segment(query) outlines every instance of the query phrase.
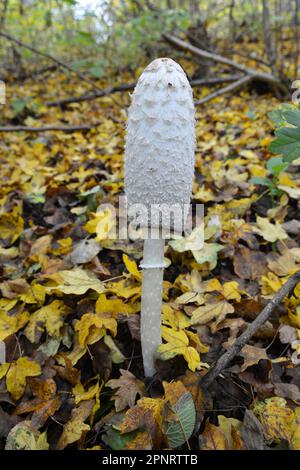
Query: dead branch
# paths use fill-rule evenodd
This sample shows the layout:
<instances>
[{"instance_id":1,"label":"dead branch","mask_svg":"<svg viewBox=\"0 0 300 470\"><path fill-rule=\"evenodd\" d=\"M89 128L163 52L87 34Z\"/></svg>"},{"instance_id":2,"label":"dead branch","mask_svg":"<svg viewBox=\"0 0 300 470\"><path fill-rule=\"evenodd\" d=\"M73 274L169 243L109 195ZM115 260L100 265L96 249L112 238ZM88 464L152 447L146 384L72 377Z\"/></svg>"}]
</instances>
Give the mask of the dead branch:
<instances>
[{"instance_id":1,"label":"dead branch","mask_svg":"<svg viewBox=\"0 0 300 470\"><path fill-rule=\"evenodd\" d=\"M130 83L128 84L123 84L108 88L100 92L95 92L84 94L78 97L71 97L53 101L45 103L49 107L64 106L74 103L78 103L86 101L91 101L95 99L110 95L118 92L131 91L135 88L136 83ZM190 83L192 87L205 86L213 86L217 84L234 82L240 78L240 75L227 75L225 76L217 77L213 78L197 79L191 81Z\"/></svg>"},{"instance_id":2,"label":"dead branch","mask_svg":"<svg viewBox=\"0 0 300 470\"><path fill-rule=\"evenodd\" d=\"M38 127L16 126L0 126L0 132L25 132L34 133L41 132L56 131L69 132L86 131L90 130L99 126L99 122L95 124L81 125L74 126L70 125L63 126L55 125L51 125L42 127Z\"/></svg>"},{"instance_id":3,"label":"dead branch","mask_svg":"<svg viewBox=\"0 0 300 470\"><path fill-rule=\"evenodd\" d=\"M245 66L223 56L200 49L173 35L169 34L163 34L163 38L170 44L174 47L184 50L193 54L198 57L204 58L210 60L214 62L223 64L240 71L251 78L251 80L256 80L264 82L269 84L279 89L282 93L287 94L288 90L286 86L281 82L279 78L271 74L262 72ZM244 82L247 83L248 81Z\"/></svg>"},{"instance_id":4,"label":"dead branch","mask_svg":"<svg viewBox=\"0 0 300 470\"><path fill-rule=\"evenodd\" d=\"M285 296L291 293L300 280L300 271L296 271L287 281L264 308L254 321L250 324L244 333L238 337L234 344L218 359L216 363L208 372L204 377L202 381L202 384L207 387L210 385L229 364L232 360L241 350L261 326L266 322L273 312L276 307L281 303Z\"/></svg>"},{"instance_id":5,"label":"dead branch","mask_svg":"<svg viewBox=\"0 0 300 470\"><path fill-rule=\"evenodd\" d=\"M92 92L90 93L84 94L78 97L71 97L53 101L49 102L46 102L46 106L50 107L63 106L74 103L78 103L86 101L91 101L95 99L110 95L119 92L126 91L130 91L134 89L136 83L130 83L128 84L123 84L113 87L108 88L104 90Z\"/></svg>"},{"instance_id":6,"label":"dead branch","mask_svg":"<svg viewBox=\"0 0 300 470\"><path fill-rule=\"evenodd\" d=\"M217 97L227 93L238 89L245 85L245 84L250 82L253 78L254 77L250 76L246 75L233 83L232 84L222 88L218 90L217 91L207 95L203 98L199 100L195 101L195 105L203 104Z\"/></svg>"},{"instance_id":7,"label":"dead branch","mask_svg":"<svg viewBox=\"0 0 300 470\"><path fill-rule=\"evenodd\" d=\"M22 47L38 55L46 58L54 62L61 67L65 69L74 74L83 81L89 83L92 87L94 89L99 91L97 92L102 92L102 90L96 86L94 82L88 78L65 63L49 54L48 54L36 49L29 45L24 43L8 34L4 32L0 32L0 36L1 36L12 42L16 44L20 47Z\"/></svg>"}]
</instances>

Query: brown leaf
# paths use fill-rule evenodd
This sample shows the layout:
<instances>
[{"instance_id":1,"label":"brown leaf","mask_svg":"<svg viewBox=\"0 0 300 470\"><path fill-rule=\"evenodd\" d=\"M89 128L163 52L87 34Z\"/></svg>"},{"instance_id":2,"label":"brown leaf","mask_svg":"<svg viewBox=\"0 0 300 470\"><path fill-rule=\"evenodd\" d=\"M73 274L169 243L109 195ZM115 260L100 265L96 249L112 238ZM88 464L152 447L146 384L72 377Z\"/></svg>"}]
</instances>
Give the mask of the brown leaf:
<instances>
[{"instance_id":1,"label":"brown leaf","mask_svg":"<svg viewBox=\"0 0 300 470\"><path fill-rule=\"evenodd\" d=\"M53 366L53 369L55 369L61 378L65 379L66 380L73 385L76 385L80 380L80 371L74 367L73 366L71 361L65 354L61 353L60 355L62 356L65 362L65 367L56 365Z\"/></svg>"},{"instance_id":2,"label":"brown leaf","mask_svg":"<svg viewBox=\"0 0 300 470\"><path fill-rule=\"evenodd\" d=\"M204 431L199 437L199 446L200 450L229 450L228 442L224 433L220 427L214 425L207 421L205 427Z\"/></svg>"},{"instance_id":3,"label":"brown leaf","mask_svg":"<svg viewBox=\"0 0 300 470\"><path fill-rule=\"evenodd\" d=\"M196 411L196 429L200 427L206 412L207 412L213 408L213 402L212 398L207 391L202 389L201 385L202 375L198 373L187 370L184 376L179 377L182 383L183 383L187 391L189 391L192 395Z\"/></svg>"},{"instance_id":4,"label":"brown leaf","mask_svg":"<svg viewBox=\"0 0 300 470\"><path fill-rule=\"evenodd\" d=\"M127 406L130 407L134 406L136 400L137 394L141 397L145 395L146 390L144 384L139 380L130 372L120 368L121 376L119 379L112 379L106 383L107 386L113 389L119 389L115 392L114 397L116 411L118 412L126 408Z\"/></svg>"},{"instance_id":5,"label":"brown leaf","mask_svg":"<svg viewBox=\"0 0 300 470\"><path fill-rule=\"evenodd\" d=\"M256 347L249 345L245 345L241 351L240 355L244 358L244 363L241 368L242 373L245 370L249 367L253 365L258 363L260 360L264 359L268 359L268 357L265 349Z\"/></svg>"},{"instance_id":6,"label":"brown leaf","mask_svg":"<svg viewBox=\"0 0 300 470\"><path fill-rule=\"evenodd\" d=\"M143 431L139 433L126 445L125 449L132 450L151 450L152 448L152 441L151 437L147 431Z\"/></svg>"},{"instance_id":7,"label":"brown leaf","mask_svg":"<svg viewBox=\"0 0 300 470\"><path fill-rule=\"evenodd\" d=\"M240 247L235 251L233 261L235 274L236 273L240 278L245 279L255 280L262 275L266 273L266 261L265 256L262 252L258 251L253 251L246 247Z\"/></svg>"},{"instance_id":8,"label":"brown leaf","mask_svg":"<svg viewBox=\"0 0 300 470\"><path fill-rule=\"evenodd\" d=\"M15 280L5 281L0 284L0 288L2 292L3 297L5 297L9 299L13 299L18 297L20 295L28 291L30 288L29 284L23 279L17 279Z\"/></svg>"},{"instance_id":9,"label":"brown leaf","mask_svg":"<svg viewBox=\"0 0 300 470\"><path fill-rule=\"evenodd\" d=\"M286 383L279 382L281 383L274 383L275 387L275 394L280 397L288 398L291 400L296 401L300 401L300 391L296 384Z\"/></svg>"},{"instance_id":10,"label":"brown leaf","mask_svg":"<svg viewBox=\"0 0 300 470\"><path fill-rule=\"evenodd\" d=\"M152 399L154 398L143 398L138 401L136 405L130 408L126 413L125 418L120 427L121 434L122 433L130 432L145 427L152 439L154 448L159 448L164 441L164 437L162 429L163 417L163 409L165 404L165 400L160 398Z\"/></svg>"},{"instance_id":11,"label":"brown leaf","mask_svg":"<svg viewBox=\"0 0 300 470\"><path fill-rule=\"evenodd\" d=\"M71 418L64 426L64 428L57 445L57 450L62 450L68 445L77 441L79 441L84 433L90 430L90 426L87 424L85 422L92 412L95 402L93 399L88 401L84 401L76 408L72 410Z\"/></svg>"}]
</instances>

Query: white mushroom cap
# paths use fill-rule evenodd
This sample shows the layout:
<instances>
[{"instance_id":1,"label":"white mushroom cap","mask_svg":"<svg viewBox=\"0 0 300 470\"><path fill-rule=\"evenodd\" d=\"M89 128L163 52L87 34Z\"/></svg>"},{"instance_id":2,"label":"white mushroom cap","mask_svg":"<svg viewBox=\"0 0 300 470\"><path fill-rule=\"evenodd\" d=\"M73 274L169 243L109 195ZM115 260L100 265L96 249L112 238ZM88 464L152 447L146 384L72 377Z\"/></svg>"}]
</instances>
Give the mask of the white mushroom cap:
<instances>
[{"instance_id":1,"label":"white mushroom cap","mask_svg":"<svg viewBox=\"0 0 300 470\"><path fill-rule=\"evenodd\" d=\"M161 58L155 60L147 66L138 81L132 96L132 103L129 110L125 152L125 189L128 205L137 204L144 204L148 208L154 204L171 206L177 203L181 206L190 202L194 165L195 135L194 108L192 90L185 73L179 64L168 58ZM164 227L164 215L158 227ZM149 220L144 220L143 225L149 225ZM152 220L150 225L156 224Z\"/></svg>"}]
</instances>

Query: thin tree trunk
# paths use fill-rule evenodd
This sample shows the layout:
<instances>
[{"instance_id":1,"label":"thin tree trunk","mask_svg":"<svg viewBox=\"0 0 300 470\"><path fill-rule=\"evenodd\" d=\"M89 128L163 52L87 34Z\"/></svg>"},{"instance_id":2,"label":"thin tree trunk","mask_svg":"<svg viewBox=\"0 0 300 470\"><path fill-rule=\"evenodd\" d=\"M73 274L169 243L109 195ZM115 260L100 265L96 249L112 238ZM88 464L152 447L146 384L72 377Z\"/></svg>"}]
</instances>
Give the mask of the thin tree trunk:
<instances>
[{"instance_id":1,"label":"thin tree trunk","mask_svg":"<svg viewBox=\"0 0 300 470\"><path fill-rule=\"evenodd\" d=\"M5 25L6 16L8 8L9 0L4 0L4 2L1 14L0 21L0 30L4 30L3 29Z\"/></svg>"},{"instance_id":2,"label":"thin tree trunk","mask_svg":"<svg viewBox=\"0 0 300 470\"><path fill-rule=\"evenodd\" d=\"M270 14L267 0L262 0L263 12L263 18L262 16L263 24L263 28L265 47L265 51L270 64L270 67L275 77L277 75L276 64L276 54L272 34L270 18Z\"/></svg>"}]
</instances>

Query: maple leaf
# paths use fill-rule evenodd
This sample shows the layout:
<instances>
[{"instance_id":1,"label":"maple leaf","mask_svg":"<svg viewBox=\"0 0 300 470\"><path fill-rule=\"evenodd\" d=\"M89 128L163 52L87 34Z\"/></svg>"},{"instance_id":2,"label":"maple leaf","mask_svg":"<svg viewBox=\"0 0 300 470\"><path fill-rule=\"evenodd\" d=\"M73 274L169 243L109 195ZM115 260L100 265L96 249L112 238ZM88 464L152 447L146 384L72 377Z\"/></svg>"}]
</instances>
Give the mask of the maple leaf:
<instances>
[{"instance_id":1,"label":"maple leaf","mask_svg":"<svg viewBox=\"0 0 300 470\"><path fill-rule=\"evenodd\" d=\"M239 247L235 251L233 260L235 273L242 279L247 279L254 280L261 276L265 274L266 270L266 259L264 254L259 251L255 250L251 250L246 247Z\"/></svg>"},{"instance_id":2,"label":"maple leaf","mask_svg":"<svg viewBox=\"0 0 300 470\"><path fill-rule=\"evenodd\" d=\"M19 206L15 206L11 212L0 214L0 238L7 244L12 244L19 238L23 231L24 227L24 221L20 214L20 210Z\"/></svg>"},{"instance_id":3,"label":"maple leaf","mask_svg":"<svg viewBox=\"0 0 300 470\"><path fill-rule=\"evenodd\" d=\"M166 343L159 346L157 351L162 359L170 359L178 355L183 355L188 364L188 367L193 371L200 367L200 357L198 351L193 347L189 345L189 339L185 331L177 331L171 328L165 327L167 326L162 326L162 336Z\"/></svg>"},{"instance_id":4,"label":"maple leaf","mask_svg":"<svg viewBox=\"0 0 300 470\"><path fill-rule=\"evenodd\" d=\"M105 291L105 286L92 272L84 270L80 268L75 268L72 270L63 270L56 273L48 275L44 275L45 278L50 280L55 285L47 285L45 289L49 292L56 291L61 292L67 294L72 294L81 295L86 293L90 289L95 291L101 293Z\"/></svg>"},{"instance_id":5,"label":"maple leaf","mask_svg":"<svg viewBox=\"0 0 300 470\"><path fill-rule=\"evenodd\" d=\"M29 317L29 312L23 310L23 308L18 309L18 310L14 315L6 313L5 311L1 310L0 306L0 341L4 340L10 335L15 333L25 326L28 321Z\"/></svg>"},{"instance_id":6,"label":"maple leaf","mask_svg":"<svg viewBox=\"0 0 300 470\"><path fill-rule=\"evenodd\" d=\"M96 234L96 241L100 241L108 239L115 239L116 237L115 233L116 227L116 219L115 215L110 208L106 208L102 211L92 215L93 218L85 224L84 228L88 233L92 234Z\"/></svg>"},{"instance_id":7,"label":"maple leaf","mask_svg":"<svg viewBox=\"0 0 300 470\"><path fill-rule=\"evenodd\" d=\"M49 445L47 441L47 436L46 432L42 433L36 430L30 421L26 420L27 421L23 421L12 428L7 437L6 445L5 446L5 450L49 450Z\"/></svg>"},{"instance_id":8,"label":"maple leaf","mask_svg":"<svg viewBox=\"0 0 300 470\"><path fill-rule=\"evenodd\" d=\"M112 330L113 334L116 334L117 322L112 318L104 319L96 314L90 313L85 313L81 318L75 322L75 330L78 334L79 346L84 347L88 344L92 344L98 341L105 335L106 330L106 326Z\"/></svg>"},{"instance_id":9,"label":"maple leaf","mask_svg":"<svg viewBox=\"0 0 300 470\"><path fill-rule=\"evenodd\" d=\"M139 380L130 372L120 368L121 376L119 379L112 379L105 384L112 389L118 389L114 394L113 399L114 397L115 407L117 412L121 411L127 407L132 407L135 403L138 394L142 398L145 394L146 390L144 384Z\"/></svg>"},{"instance_id":10,"label":"maple leaf","mask_svg":"<svg viewBox=\"0 0 300 470\"><path fill-rule=\"evenodd\" d=\"M84 387L80 382L75 385L76 386L72 388L72 394L74 395L75 399L75 403L76 405L82 401L90 400L98 396L101 390L101 386L99 384L99 380L97 380L97 382L93 385L91 385L86 391Z\"/></svg>"},{"instance_id":11,"label":"maple leaf","mask_svg":"<svg viewBox=\"0 0 300 470\"><path fill-rule=\"evenodd\" d=\"M242 372L252 365L257 364L260 360L267 359L268 359L268 357L265 349L249 345L245 345L241 351L240 354L244 359L244 363L241 368Z\"/></svg>"},{"instance_id":12,"label":"maple leaf","mask_svg":"<svg viewBox=\"0 0 300 470\"><path fill-rule=\"evenodd\" d=\"M41 368L39 364L31 360L26 357L20 357L16 362L10 363L5 363L0 366L0 379L6 376L6 381L7 389L15 402L20 399L24 393L26 385L26 377L32 377L37 376L41 374Z\"/></svg>"},{"instance_id":13,"label":"maple leaf","mask_svg":"<svg viewBox=\"0 0 300 470\"><path fill-rule=\"evenodd\" d=\"M123 254L123 261L126 267L129 272L137 281L141 282L142 278L142 275L140 271L138 270L136 262L134 260L130 260L130 258L125 254Z\"/></svg>"},{"instance_id":14,"label":"maple leaf","mask_svg":"<svg viewBox=\"0 0 300 470\"><path fill-rule=\"evenodd\" d=\"M276 222L277 223L273 224L266 218L262 218L264 217L257 216L256 221L257 227L252 227L253 232L257 233L262 236L265 240L270 242L274 242L278 240L284 240L284 239L288 238L288 236L284 229L282 228L281 224L276 221Z\"/></svg>"},{"instance_id":15,"label":"maple leaf","mask_svg":"<svg viewBox=\"0 0 300 470\"><path fill-rule=\"evenodd\" d=\"M90 425L85 423L86 419L91 415L95 402L93 399L88 401L84 401L77 407L72 410L71 418L64 426L63 431L59 439L57 446L57 450L62 450L68 445L79 440L85 432L90 431Z\"/></svg>"},{"instance_id":16,"label":"maple leaf","mask_svg":"<svg viewBox=\"0 0 300 470\"><path fill-rule=\"evenodd\" d=\"M165 403L165 399L161 398L144 398L139 399L136 405L132 407L126 412L124 421L121 423L120 430L122 434L126 433L145 427L152 439L154 448L159 448L161 443L164 441L163 426L163 410Z\"/></svg>"},{"instance_id":17,"label":"maple leaf","mask_svg":"<svg viewBox=\"0 0 300 470\"><path fill-rule=\"evenodd\" d=\"M256 415L263 426L264 433L266 438L269 442L275 441L274 442L278 443L282 440L287 440L292 448L299 450L300 445L300 407L297 407L295 411L288 407L285 399L280 397L273 397L257 403L253 410Z\"/></svg>"},{"instance_id":18,"label":"maple leaf","mask_svg":"<svg viewBox=\"0 0 300 470\"><path fill-rule=\"evenodd\" d=\"M222 301L211 302L203 306L196 308L193 312L191 320L191 325L204 325L215 319L216 319L216 324L220 323L225 318L227 314L234 312L234 307L230 303L225 300L220 300Z\"/></svg>"},{"instance_id":19,"label":"maple leaf","mask_svg":"<svg viewBox=\"0 0 300 470\"><path fill-rule=\"evenodd\" d=\"M59 409L61 404L61 400L59 396L56 396L56 385L54 379L49 379L43 380L34 378L29 380L30 384L30 387L35 398L27 402L21 403L16 407L15 413L20 415L32 412L31 422L36 429L44 425L48 418L54 414Z\"/></svg>"},{"instance_id":20,"label":"maple leaf","mask_svg":"<svg viewBox=\"0 0 300 470\"><path fill-rule=\"evenodd\" d=\"M59 300L55 300L47 305L41 308L36 311L30 316L28 324L26 327L24 332L27 338L34 344L41 336L45 328L49 335L55 337L59 337L60 333L60 330L64 323L64 317L71 313L71 309L65 305L63 301Z\"/></svg>"},{"instance_id":21,"label":"maple leaf","mask_svg":"<svg viewBox=\"0 0 300 470\"><path fill-rule=\"evenodd\" d=\"M177 310L173 310L169 305L165 304L162 307L162 323L168 326L169 326L175 330L181 330L189 326L190 326L190 319L182 312Z\"/></svg>"}]
</instances>

